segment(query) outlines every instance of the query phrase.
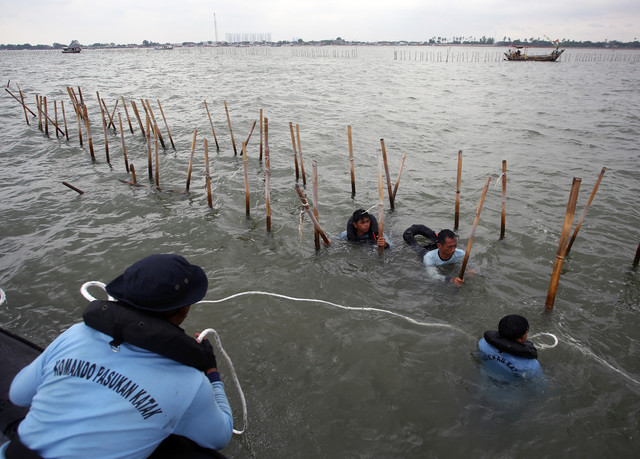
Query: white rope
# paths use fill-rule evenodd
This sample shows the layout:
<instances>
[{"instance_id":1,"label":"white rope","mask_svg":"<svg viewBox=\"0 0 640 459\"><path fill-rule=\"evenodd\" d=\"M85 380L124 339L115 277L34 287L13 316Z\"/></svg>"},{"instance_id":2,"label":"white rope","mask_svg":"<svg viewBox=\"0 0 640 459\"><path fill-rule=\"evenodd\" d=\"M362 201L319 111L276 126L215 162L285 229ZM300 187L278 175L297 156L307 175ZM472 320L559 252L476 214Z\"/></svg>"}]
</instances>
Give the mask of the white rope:
<instances>
[{"instance_id":1,"label":"white rope","mask_svg":"<svg viewBox=\"0 0 640 459\"><path fill-rule=\"evenodd\" d=\"M243 419L243 426L242 430L233 429L233 433L239 435L243 434L247 427L247 410L245 397L236 374L233 364L230 358L223 348L219 337L216 331L212 328L208 328L201 332L196 340L200 342L205 338L207 334L213 334L217 349L218 349L225 359L230 369L232 378L236 386L241 400Z\"/></svg>"},{"instance_id":2,"label":"white rope","mask_svg":"<svg viewBox=\"0 0 640 459\"><path fill-rule=\"evenodd\" d=\"M5 293L1 288L0 291L0 305L5 303L6 299L6 297Z\"/></svg>"},{"instance_id":3,"label":"white rope","mask_svg":"<svg viewBox=\"0 0 640 459\"><path fill-rule=\"evenodd\" d=\"M544 332L540 332L530 336L531 340L534 340L536 337L543 336L543 335L552 337L554 339L554 343L552 344L536 343L535 344L538 349L547 349L556 347L558 344L558 338L554 335L550 333Z\"/></svg>"}]
</instances>

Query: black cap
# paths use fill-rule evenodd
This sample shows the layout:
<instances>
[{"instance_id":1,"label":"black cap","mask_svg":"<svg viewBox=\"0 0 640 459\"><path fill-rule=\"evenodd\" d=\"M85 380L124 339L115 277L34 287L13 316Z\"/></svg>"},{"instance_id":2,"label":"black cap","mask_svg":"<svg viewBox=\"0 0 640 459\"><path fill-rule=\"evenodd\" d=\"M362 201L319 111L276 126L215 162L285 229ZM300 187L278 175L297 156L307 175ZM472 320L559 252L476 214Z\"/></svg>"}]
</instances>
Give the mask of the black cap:
<instances>
[{"instance_id":1,"label":"black cap","mask_svg":"<svg viewBox=\"0 0 640 459\"><path fill-rule=\"evenodd\" d=\"M208 286L208 280L203 269L198 266L190 264L186 259L181 256L172 254L154 254L138 261L126 269L124 273L113 280L106 286L106 290L109 295L122 302L140 309L155 311L166 311L197 303L205 296Z\"/></svg>"},{"instance_id":2,"label":"black cap","mask_svg":"<svg viewBox=\"0 0 640 459\"><path fill-rule=\"evenodd\" d=\"M505 338L513 341L523 336L528 331L529 327L527 319L523 316L512 314L514 315L507 315L500 320L498 327L498 331L501 337Z\"/></svg>"}]
</instances>

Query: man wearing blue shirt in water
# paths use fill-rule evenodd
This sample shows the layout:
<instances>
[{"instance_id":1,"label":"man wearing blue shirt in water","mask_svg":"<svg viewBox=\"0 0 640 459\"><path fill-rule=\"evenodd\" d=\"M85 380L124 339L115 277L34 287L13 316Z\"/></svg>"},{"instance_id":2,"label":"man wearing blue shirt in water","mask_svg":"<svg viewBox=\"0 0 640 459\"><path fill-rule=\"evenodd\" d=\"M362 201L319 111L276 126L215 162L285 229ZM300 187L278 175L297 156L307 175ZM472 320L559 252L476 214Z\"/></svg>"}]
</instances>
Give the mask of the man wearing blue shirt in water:
<instances>
[{"instance_id":1,"label":"man wearing blue shirt in water","mask_svg":"<svg viewBox=\"0 0 640 459\"><path fill-rule=\"evenodd\" d=\"M505 316L500 320L497 331L491 330L485 332L483 338L479 341L478 345L482 362L489 371L498 376L509 379L514 378L523 378L528 379L543 376L542 370L537 358L537 350L531 341L527 341L529 326L527 319L522 316L513 314Z\"/></svg>"},{"instance_id":2,"label":"man wearing blue shirt in water","mask_svg":"<svg viewBox=\"0 0 640 459\"><path fill-rule=\"evenodd\" d=\"M451 230L445 229L437 233L437 240L436 244L437 248L426 253L423 258L423 262L427 268L427 272L431 278L443 280L448 283L460 286L465 281L458 277L446 277L439 272L439 267L456 263L463 261L465 253L462 249L457 249L457 236Z\"/></svg>"},{"instance_id":3,"label":"man wearing blue shirt in water","mask_svg":"<svg viewBox=\"0 0 640 459\"><path fill-rule=\"evenodd\" d=\"M219 374L211 345L204 339L201 343L186 335L179 326L187 316L191 305L201 300L207 292L208 282L205 272L179 255L150 255L137 262L106 286L106 291L115 301L92 301L83 313L84 323L75 324L53 341L41 355L14 378L9 395L13 404L31 407L18 429L19 437L0 447L0 457L13 458L39 457L54 458L148 458L163 440L173 434L188 438L201 447L214 450L224 448L231 438L233 426L232 414Z\"/></svg>"},{"instance_id":4,"label":"man wearing blue shirt in water","mask_svg":"<svg viewBox=\"0 0 640 459\"><path fill-rule=\"evenodd\" d=\"M378 237L379 230L377 221L374 216L363 209L358 209L353 214L348 221L346 230L339 235L338 239L346 241L362 243L369 243L376 244L378 247L389 248L392 247L388 241L385 233L382 237ZM329 244L332 243L330 239Z\"/></svg>"}]
</instances>

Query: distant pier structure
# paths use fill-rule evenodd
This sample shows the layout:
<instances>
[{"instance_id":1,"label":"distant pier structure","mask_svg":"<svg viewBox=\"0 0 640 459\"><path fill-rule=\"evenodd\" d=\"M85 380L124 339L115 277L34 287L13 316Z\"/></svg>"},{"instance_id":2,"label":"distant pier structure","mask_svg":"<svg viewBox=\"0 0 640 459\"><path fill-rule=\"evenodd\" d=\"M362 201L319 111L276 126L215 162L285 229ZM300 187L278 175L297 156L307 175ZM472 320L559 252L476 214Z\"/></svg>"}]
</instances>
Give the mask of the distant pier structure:
<instances>
[{"instance_id":1,"label":"distant pier structure","mask_svg":"<svg viewBox=\"0 0 640 459\"><path fill-rule=\"evenodd\" d=\"M271 33L226 33L225 36L227 43L238 43L245 42L254 43L267 42L271 42Z\"/></svg>"}]
</instances>

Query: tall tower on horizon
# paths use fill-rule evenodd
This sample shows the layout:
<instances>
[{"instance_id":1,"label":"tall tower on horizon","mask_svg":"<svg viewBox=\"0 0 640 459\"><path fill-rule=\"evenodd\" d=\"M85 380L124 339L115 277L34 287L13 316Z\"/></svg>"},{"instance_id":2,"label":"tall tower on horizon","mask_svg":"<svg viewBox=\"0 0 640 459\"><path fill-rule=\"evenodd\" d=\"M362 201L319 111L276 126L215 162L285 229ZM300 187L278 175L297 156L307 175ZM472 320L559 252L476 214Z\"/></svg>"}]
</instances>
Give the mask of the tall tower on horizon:
<instances>
[{"instance_id":1,"label":"tall tower on horizon","mask_svg":"<svg viewBox=\"0 0 640 459\"><path fill-rule=\"evenodd\" d=\"M218 43L219 43L218 36L217 24L215 12L214 13L214 20L215 38L215 42Z\"/></svg>"}]
</instances>

